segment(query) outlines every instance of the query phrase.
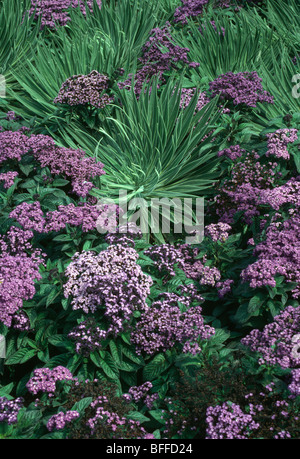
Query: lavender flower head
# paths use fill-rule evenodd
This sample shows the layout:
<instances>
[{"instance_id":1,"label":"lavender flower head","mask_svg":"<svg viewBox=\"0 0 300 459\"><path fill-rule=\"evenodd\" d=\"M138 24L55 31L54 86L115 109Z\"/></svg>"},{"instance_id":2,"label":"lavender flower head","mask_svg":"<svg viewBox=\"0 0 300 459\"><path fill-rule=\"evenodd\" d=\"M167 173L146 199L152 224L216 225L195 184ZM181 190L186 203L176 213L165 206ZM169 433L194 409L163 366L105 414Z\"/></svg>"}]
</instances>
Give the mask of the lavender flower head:
<instances>
[{"instance_id":1,"label":"lavender flower head","mask_svg":"<svg viewBox=\"0 0 300 459\"><path fill-rule=\"evenodd\" d=\"M229 72L228 73L221 75L213 81L209 83L209 88L212 93L212 98L219 94L221 101L231 101L235 106L243 104L249 107L256 107L258 102L274 103L274 98L268 92L263 90L262 83L262 79L258 76L257 72L241 72L237 73Z\"/></svg>"},{"instance_id":2,"label":"lavender flower head","mask_svg":"<svg viewBox=\"0 0 300 459\"><path fill-rule=\"evenodd\" d=\"M165 83L164 72L178 68L178 64L185 65L195 68L199 66L199 63L193 62L189 62L187 55L190 49L186 48L182 48L174 43L174 41L171 35L171 25L168 21L163 29L157 28L151 30L149 39L142 48L143 56L138 60L142 63L142 68L138 70L134 77L134 91L138 98L145 82L149 83L152 77L157 76L159 80L158 88ZM130 90L133 76L131 73L126 81L118 83L119 88Z\"/></svg>"},{"instance_id":3,"label":"lavender flower head","mask_svg":"<svg viewBox=\"0 0 300 459\"><path fill-rule=\"evenodd\" d=\"M24 400L21 396L13 400L9 400L5 397L0 397L0 423L3 422L7 422L8 425L16 424L17 422L17 417L20 410L24 405Z\"/></svg>"},{"instance_id":4,"label":"lavender flower head","mask_svg":"<svg viewBox=\"0 0 300 459\"><path fill-rule=\"evenodd\" d=\"M299 355L294 352L295 347L297 343L294 337L298 335L300 331L300 307L287 306L278 316L274 317L274 321L271 323L266 325L262 331L255 329L250 332L246 337L241 340L241 343L249 347L253 351L257 352L262 355L259 359L259 364L278 365L283 368L298 368L300 361ZM298 339L298 348L300 343Z\"/></svg>"},{"instance_id":5,"label":"lavender flower head","mask_svg":"<svg viewBox=\"0 0 300 459\"><path fill-rule=\"evenodd\" d=\"M71 19L68 14L68 10L72 8L77 8L79 7L83 15L86 15L86 4L89 9L92 13L93 1L94 0L31 0L31 7L28 12L31 17L34 13L34 18L37 19L41 16L41 28L45 27L56 28L56 25L65 26ZM96 0L100 9L102 1L100 0Z\"/></svg>"},{"instance_id":6,"label":"lavender flower head","mask_svg":"<svg viewBox=\"0 0 300 459\"><path fill-rule=\"evenodd\" d=\"M47 427L48 431L59 430L63 430L66 425L79 417L79 412L70 410L65 413L61 412L55 415L51 416L47 423Z\"/></svg>"},{"instance_id":7,"label":"lavender flower head","mask_svg":"<svg viewBox=\"0 0 300 459\"><path fill-rule=\"evenodd\" d=\"M57 96L54 100L54 103L66 104L70 106L90 106L98 108L102 108L113 102L114 99L104 92L109 88L109 78L95 70L93 70L87 75L74 75L67 79L62 85Z\"/></svg>"},{"instance_id":8,"label":"lavender flower head","mask_svg":"<svg viewBox=\"0 0 300 459\"><path fill-rule=\"evenodd\" d=\"M160 300L153 302L146 312L142 314L133 331L131 337L132 342L136 347L136 352L140 355L143 351L147 354L152 355L158 352L163 352L174 347L176 345L181 345L183 353L198 354L201 350L198 341L208 339L216 332L213 328L205 324L201 313L203 309L199 306L191 306L194 297L187 297L178 295L174 293L164 293L160 295ZM186 304L186 310L182 310L178 303Z\"/></svg>"},{"instance_id":9,"label":"lavender flower head","mask_svg":"<svg viewBox=\"0 0 300 459\"><path fill-rule=\"evenodd\" d=\"M290 155L287 146L291 143L295 142L298 138L298 129L279 129L272 133L267 134L268 142L268 149L265 156L274 156L277 158L282 158L286 160L290 160Z\"/></svg>"},{"instance_id":10,"label":"lavender flower head","mask_svg":"<svg viewBox=\"0 0 300 459\"><path fill-rule=\"evenodd\" d=\"M228 239L229 235L229 231L232 229L230 225L226 223L218 222L220 223L215 224L211 224L206 226L204 231L206 236L208 236L215 242L219 241L224 242Z\"/></svg>"},{"instance_id":11,"label":"lavender flower head","mask_svg":"<svg viewBox=\"0 0 300 459\"><path fill-rule=\"evenodd\" d=\"M145 301L150 292L150 287L152 283L151 277L143 273L140 267L136 262L139 254L132 248L116 244L109 247L97 255L93 252L76 253L66 271L66 275L68 280L64 288L65 297L73 296L72 304L74 310L81 309L86 313L104 309L104 313L109 322L107 333L117 334L129 325L134 311L141 311L145 310L147 306Z\"/></svg>"},{"instance_id":12,"label":"lavender flower head","mask_svg":"<svg viewBox=\"0 0 300 459\"><path fill-rule=\"evenodd\" d=\"M66 368L62 366L58 366L52 369L46 368L38 368L33 371L33 376L29 380L26 385L29 392L33 394L37 394L38 392L42 392L47 393L50 397L53 396L56 389L56 382L58 381L73 380L73 377L70 371Z\"/></svg>"},{"instance_id":13,"label":"lavender flower head","mask_svg":"<svg viewBox=\"0 0 300 459\"><path fill-rule=\"evenodd\" d=\"M206 431L206 439L247 439L253 430L257 430L259 428L259 424L255 422L251 414L246 414L238 404L226 402L221 405L218 405L214 407L211 406L207 408L206 415L207 428Z\"/></svg>"}]
</instances>

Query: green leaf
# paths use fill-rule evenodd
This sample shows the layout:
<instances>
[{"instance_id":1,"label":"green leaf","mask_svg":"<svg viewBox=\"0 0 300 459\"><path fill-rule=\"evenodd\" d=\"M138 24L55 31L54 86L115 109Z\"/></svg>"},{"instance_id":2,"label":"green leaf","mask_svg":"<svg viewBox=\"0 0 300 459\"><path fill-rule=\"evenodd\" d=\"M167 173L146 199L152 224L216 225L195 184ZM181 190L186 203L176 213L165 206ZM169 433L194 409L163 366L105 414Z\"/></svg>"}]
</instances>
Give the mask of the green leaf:
<instances>
[{"instance_id":1,"label":"green leaf","mask_svg":"<svg viewBox=\"0 0 300 459\"><path fill-rule=\"evenodd\" d=\"M162 424L165 425L165 419L163 411L160 409L156 409L158 410L149 410L149 414L157 421Z\"/></svg>"},{"instance_id":2,"label":"green leaf","mask_svg":"<svg viewBox=\"0 0 300 459\"><path fill-rule=\"evenodd\" d=\"M24 363L32 358L37 354L37 350L32 349L22 348L17 351L8 358L5 361L5 365L13 365L20 364Z\"/></svg>"},{"instance_id":3,"label":"green leaf","mask_svg":"<svg viewBox=\"0 0 300 459\"><path fill-rule=\"evenodd\" d=\"M150 380L151 381L160 375L166 368L166 360L163 354L157 354L151 361L151 362L146 365L143 370L144 379L146 380Z\"/></svg>"},{"instance_id":4,"label":"green leaf","mask_svg":"<svg viewBox=\"0 0 300 459\"><path fill-rule=\"evenodd\" d=\"M126 416L127 418L135 421L139 421L141 424L145 422L149 422L150 420L149 418L145 416L141 413L136 411L130 411Z\"/></svg>"},{"instance_id":5,"label":"green leaf","mask_svg":"<svg viewBox=\"0 0 300 459\"><path fill-rule=\"evenodd\" d=\"M0 397L3 397L9 395L12 390L14 386L14 383L11 383L5 386L0 387Z\"/></svg>"},{"instance_id":6,"label":"green leaf","mask_svg":"<svg viewBox=\"0 0 300 459\"><path fill-rule=\"evenodd\" d=\"M258 312L263 303L263 301L260 296L256 295L254 297L253 296L249 302L248 309L249 314L254 315Z\"/></svg>"},{"instance_id":7,"label":"green leaf","mask_svg":"<svg viewBox=\"0 0 300 459\"><path fill-rule=\"evenodd\" d=\"M93 401L93 397L86 397L75 403L71 409L71 411L76 411L80 413L81 414L83 414L87 407L90 406L91 402Z\"/></svg>"}]
</instances>

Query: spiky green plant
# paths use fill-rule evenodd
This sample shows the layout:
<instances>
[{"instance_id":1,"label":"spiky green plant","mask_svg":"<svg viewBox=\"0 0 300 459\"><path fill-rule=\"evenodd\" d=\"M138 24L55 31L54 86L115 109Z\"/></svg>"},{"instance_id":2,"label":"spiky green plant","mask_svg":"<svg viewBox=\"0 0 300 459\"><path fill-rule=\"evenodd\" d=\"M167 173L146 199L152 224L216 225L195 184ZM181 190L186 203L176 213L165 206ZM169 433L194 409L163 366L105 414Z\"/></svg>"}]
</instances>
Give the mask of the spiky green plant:
<instances>
[{"instance_id":1,"label":"spiky green plant","mask_svg":"<svg viewBox=\"0 0 300 459\"><path fill-rule=\"evenodd\" d=\"M200 78L205 77L211 80L215 79L218 75L229 72L253 71L258 69L263 61L267 67L272 66L270 54L270 47L273 47L275 53L279 54L280 44L278 38L274 37L273 31L267 27L259 27L260 21L256 26L254 16L250 22L246 12L241 12L228 22L228 18L220 16L216 13L203 15L203 19L196 24L192 21L188 21L188 27L178 31L174 37L177 43L181 46L189 48L190 51L189 56L192 61L200 62L200 66L192 72ZM216 31L210 22L212 19L215 23Z\"/></svg>"},{"instance_id":2,"label":"spiky green plant","mask_svg":"<svg viewBox=\"0 0 300 459\"><path fill-rule=\"evenodd\" d=\"M109 131L99 129L98 137L91 137L84 131L75 129L71 126L66 128L67 135L63 134L66 144L83 148L90 155L97 156L104 164L106 174L103 178L101 190L95 190L94 195L99 198L108 197L118 202L120 192L127 192L127 203L134 198L142 198L149 206L153 199L193 198L206 195L220 172L219 168L220 160L217 156L217 145L211 143L212 132L220 115L216 107L216 101L212 101L199 112L194 115L198 94L194 96L189 106L185 109L180 109L180 89L174 90L174 81L169 81L159 94L154 80L151 93L149 95L149 86L145 86L145 90L137 101L133 92L122 90L119 95L122 108L116 111L116 118L107 119ZM163 235L159 232L156 237L163 241Z\"/></svg>"},{"instance_id":3,"label":"spiky green plant","mask_svg":"<svg viewBox=\"0 0 300 459\"><path fill-rule=\"evenodd\" d=\"M16 84L13 74L13 72L21 69L25 62L31 60L34 54L34 50L37 39L38 27L33 24L33 20L26 15L25 12L28 6L28 0L13 1L9 0L2 0L0 3L0 73L5 77L7 90Z\"/></svg>"},{"instance_id":4,"label":"spiky green plant","mask_svg":"<svg viewBox=\"0 0 300 459\"><path fill-rule=\"evenodd\" d=\"M164 23L166 14L162 7L161 0L141 0L137 2L130 0L122 0L124 1L111 2L103 1L100 9L96 7L92 13L88 11L84 21L77 10L70 11L71 22L65 27L72 39L80 38L85 34L92 38L96 35L107 36L120 55L116 55L116 60L118 57L121 65L122 60L120 58L125 51L131 50L132 55L139 53L149 35L150 31L159 23Z\"/></svg>"}]
</instances>

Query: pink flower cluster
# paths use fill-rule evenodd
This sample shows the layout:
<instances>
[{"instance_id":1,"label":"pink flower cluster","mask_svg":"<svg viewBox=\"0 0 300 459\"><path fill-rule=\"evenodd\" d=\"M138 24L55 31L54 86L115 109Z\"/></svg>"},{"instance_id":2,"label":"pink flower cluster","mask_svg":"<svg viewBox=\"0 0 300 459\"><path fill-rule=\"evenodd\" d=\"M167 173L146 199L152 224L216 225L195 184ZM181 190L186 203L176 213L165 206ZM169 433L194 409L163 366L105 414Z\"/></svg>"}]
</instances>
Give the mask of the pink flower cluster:
<instances>
[{"instance_id":1,"label":"pink flower cluster","mask_svg":"<svg viewBox=\"0 0 300 459\"><path fill-rule=\"evenodd\" d=\"M104 92L109 88L109 79L106 75L100 74L98 71L94 70L87 75L75 75L68 78L62 85L57 96L54 100L54 103L66 104L70 106L90 105L91 107L102 108L113 102L114 99Z\"/></svg>"},{"instance_id":2,"label":"pink flower cluster","mask_svg":"<svg viewBox=\"0 0 300 459\"><path fill-rule=\"evenodd\" d=\"M114 216L119 214L119 207L113 204L102 205L91 205L87 203L78 203L82 205L75 206L72 202L66 206L62 205L58 206L58 210L48 212L44 215L39 202L37 201L31 204L24 202L16 207L10 214L10 218L15 219L26 230L32 230L41 233L47 233L53 231L58 232L65 229L66 225L71 225L77 227L81 227L82 231L86 232L94 230L99 226L106 231L113 229L117 223L109 217L110 213Z\"/></svg>"},{"instance_id":3,"label":"pink flower cluster","mask_svg":"<svg viewBox=\"0 0 300 459\"><path fill-rule=\"evenodd\" d=\"M138 253L132 248L118 244L110 246L105 250L97 254L93 252L76 253L66 271L66 275L68 280L64 287L65 297L73 296L72 304L74 310L82 309L85 313L94 312L104 309L104 314L109 322L109 326L105 335L112 333L116 335L129 325L135 311L143 311L147 308L146 299L150 292L150 287L152 283L151 277L143 273L140 267L137 263Z\"/></svg>"},{"instance_id":4,"label":"pink flower cluster","mask_svg":"<svg viewBox=\"0 0 300 459\"><path fill-rule=\"evenodd\" d=\"M78 412L69 410L65 413L61 412L55 415L51 416L47 423L47 427L48 431L59 430L63 430L66 425L66 424L71 422L75 419L76 419L80 416Z\"/></svg>"},{"instance_id":5,"label":"pink flower cluster","mask_svg":"<svg viewBox=\"0 0 300 459\"><path fill-rule=\"evenodd\" d=\"M204 320L202 316L202 308L199 306L192 306L193 296L189 297L181 296L174 293L164 293L160 295L160 300L153 302L151 306L142 314L133 331L131 337L132 342L136 347L136 351L139 355L143 352L150 355L170 349L179 344L182 348L182 352L194 354L201 352L199 341L209 339L215 332L214 328L204 324ZM185 304L186 309L182 310L178 303ZM198 296L198 301L202 297Z\"/></svg>"},{"instance_id":6,"label":"pink flower cluster","mask_svg":"<svg viewBox=\"0 0 300 459\"><path fill-rule=\"evenodd\" d=\"M294 337L300 333L300 307L287 306L278 316L274 317L274 321L266 325L262 331L255 329L251 331L248 335L241 340L241 343L249 347L253 351L258 352L261 356L259 360L259 364L278 365L283 368L297 368L299 365L300 359L296 352L293 352L297 344ZM298 339L298 347L300 347L300 342Z\"/></svg>"},{"instance_id":7,"label":"pink flower cluster","mask_svg":"<svg viewBox=\"0 0 300 459\"><path fill-rule=\"evenodd\" d=\"M268 142L268 149L266 153L267 156L274 156L277 158L282 158L286 160L290 160L290 155L287 147L289 143L294 143L298 138L298 129L279 129L272 133L267 134Z\"/></svg>"},{"instance_id":8,"label":"pink flower cluster","mask_svg":"<svg viewBox=\"0 0 300 459\"><path fill-rule=\"evenodd\" d=\"M276 287L276 277L280 276L284 276L286 282L295 282L298 286L293 289L293 297L298 298L300 294L299 284L300 286L300 248L299 244L300 236L300 217L296 215L291 218L283 222L277 221L272 222L266 231L266 239L255 247L254 254L258 255L258 260L242 271L241 278L245 281L249 282L252 288L267 286Z\"/></svg>"},{"instance_id":9,"label":"pink flower cluster","mask_svg":"<svg viewBox=\"0 0 300 459\"><path fill-rule=\"evenodd\" d=\"M246 414L237 403L224 402L222 405L211 406L207 408L206 415L207 428L206 431L206 439L247 439L251 433L259 428L259 423L255 422L251 414Z\"/></svg>"},{"instance_id":10,"label":"pink flower cluster","mask_svg":"<svg viewBox=\"0 0 300 459\"><path fill-rule=\"evenodd\" d=\"M56 28L57 24L61 26L65 26L71 19L67 11L72 8L77 8L79 7L82 14L86 15L86 4L89 9L92 13L93 1L94 0L31 0L31 7L28 12L30 16L34 15L34 18L37 19L41 16L41 26L42 28L46 26L52 28ZM96 0L100 9L102 1L100 0Z\"/></svg>"},{"instance_id":11,"label":"pink flower cluster","mask_svg":"<svg viewBox=\"0 0 300 459\"><path fill-rule=\"evenodd\" d=\"M14 183L14 179L19 175L18 172L14 172L10 171L5 173L0 173L0 182L4 182L3 186L6 189L10 188Z\"/></svg>"},{"instance_id":12,"label":"pink flower cluster","mask_svg":"<svg viewBox=\"0 0 300 459\"><path fill-rule=\"evenodd\" d=\"M48 393L49 397L53 396L56 389L56 382L58 381L73 380L73 377L70 371L66 368L62 366L58 366L52 369L48 368L38 368L33 371L33 375L26 384L27 390L33 394L40 392Z\"/></svg>"}]
</instances>

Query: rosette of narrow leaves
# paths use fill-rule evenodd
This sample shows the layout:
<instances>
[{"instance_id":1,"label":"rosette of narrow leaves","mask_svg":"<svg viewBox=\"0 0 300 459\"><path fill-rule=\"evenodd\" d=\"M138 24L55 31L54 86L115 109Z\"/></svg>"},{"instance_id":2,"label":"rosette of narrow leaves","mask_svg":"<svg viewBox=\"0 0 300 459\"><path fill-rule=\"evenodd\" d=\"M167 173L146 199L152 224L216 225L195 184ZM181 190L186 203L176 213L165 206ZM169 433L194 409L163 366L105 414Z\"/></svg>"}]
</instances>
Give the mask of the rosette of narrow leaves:
<instances>
[{"instance_id":1,"label":"rosette of narrow leaves","mask_svg":"<svg viewBox=\"0 0 300 459\"><path fill-rule=\"evenodd\" d=\"M132 92L121 89L119 93L121 109L116 112L116 119L106 119L109 131L98 130L103 139L97 145L97 140L84 132L66 128L69 136L65 138L70 145L71 139L82 146L89 155L97 155L105 161L106 173L99 196L119 200L120 192L127 193L126 200L131 205L141 202L145 214L144 218L150 223L150 206L155 207L154 199L190 198L205 194L218 176L220 159L217 155L217 146L211 143L212 131L220 114L216 107L217 100L211 102L196 114L195 109L198 99L198 92L192 99L188 107L180 110L180 87L174 91L174 82L169 81L159 95L156 89L157 83L154 79L150 92L151 83L145 89L138 100ZM142 201L131 201L134 199L142 199Z\"/></svg>"}]
</instances>

